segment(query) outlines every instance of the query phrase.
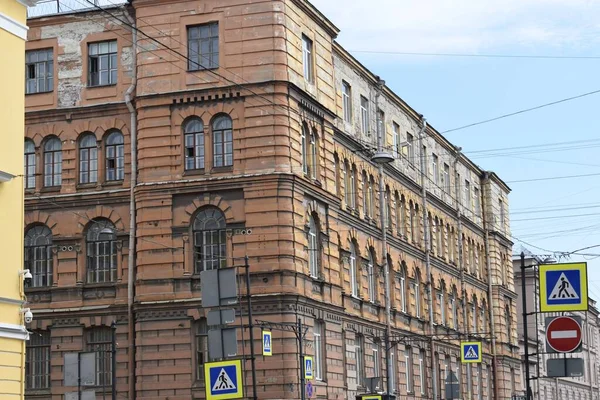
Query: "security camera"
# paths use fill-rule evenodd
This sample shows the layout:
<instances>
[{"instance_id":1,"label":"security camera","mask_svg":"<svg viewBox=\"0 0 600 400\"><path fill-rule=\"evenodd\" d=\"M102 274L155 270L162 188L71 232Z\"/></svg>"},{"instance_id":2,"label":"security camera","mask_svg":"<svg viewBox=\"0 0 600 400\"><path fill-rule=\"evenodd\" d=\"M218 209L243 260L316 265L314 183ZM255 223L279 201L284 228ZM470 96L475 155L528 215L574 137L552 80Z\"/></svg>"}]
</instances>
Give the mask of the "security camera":
<instances>
[{"instance_id":1,"label":"security camera","mask_svg":"<svg viewBox=\"0 0 600 400\"><path fill-rule=\"evenodd\" d=\"M29 308L27 308L22 310L23 314L24 312L24 317L25 323L31 323L33 319L33 314Z\"/></svg>"},{"instance_id":2,"label":"security camera","mask_svg":"<svg viewBox=\"0 0 600 400\"><path fill-rule=\"evenodd\" d=\"M33 276L32 275L29 269L25 269L25 270L20 271L20 273L23 277L23 279L25 287L29 287L31 285Z\"/></svg>"}]
</instances>

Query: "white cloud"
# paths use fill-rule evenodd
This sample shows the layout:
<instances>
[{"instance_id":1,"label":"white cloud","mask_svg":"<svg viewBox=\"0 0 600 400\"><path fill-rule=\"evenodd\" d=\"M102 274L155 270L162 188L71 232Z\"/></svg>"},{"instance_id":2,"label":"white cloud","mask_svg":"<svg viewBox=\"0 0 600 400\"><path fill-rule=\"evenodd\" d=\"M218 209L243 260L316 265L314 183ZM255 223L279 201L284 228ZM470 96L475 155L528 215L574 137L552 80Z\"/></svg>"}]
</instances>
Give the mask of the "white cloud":
<instances>
[{"instance_id":1,"label":"white cloud","mask_svg":"<svg viewBox=\"0 0 600 400\"><path fill-rule=\"evenodd\" d=\"M600 1L592 0L371 0L314 0L311 2L342 30L339 40L350 50L372 50L422 52L484 52L493 50L520 47L534 50L542 46L551 46L558 52L567 52L597 44L600 40Z\"/></svg>"}]
</instances>

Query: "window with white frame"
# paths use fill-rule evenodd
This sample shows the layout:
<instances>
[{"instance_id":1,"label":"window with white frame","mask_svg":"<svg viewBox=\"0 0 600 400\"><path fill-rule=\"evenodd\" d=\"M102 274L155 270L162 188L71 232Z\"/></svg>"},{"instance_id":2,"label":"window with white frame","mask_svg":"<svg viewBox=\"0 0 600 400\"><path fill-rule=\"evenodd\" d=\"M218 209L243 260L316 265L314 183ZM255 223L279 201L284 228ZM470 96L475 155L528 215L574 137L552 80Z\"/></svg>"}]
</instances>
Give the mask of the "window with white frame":
<instances>
[{"instance_id":1,"label":"window with white frame","mask_svg":"<svg viewBox=\"0 0 600 400\"><path fill-rule=\"evenodd\" d=\"M25 52L25 67L26 71L25 75L26 83L26 94L49 92L53 91L53 71L54 67L53 62L53 49L51 48L46 49L30 50Z\"/></svg>"},{"instance_id":2,"label":"window with white frame","mask_svg":"<svg viewBox=\"0 0 600 400\"><path fill-rule=\"evenodd\" d=\"M470 183L468 180L465 180L464 185L464 207L471 211L472 208L472 201Z\"/></svg>"},{"instance_id":3,"label":"window with white frame","mask_svg":"<svg viewBox=\"0 0 600 400\"><path fill-rule=\"evenodd\" d=\"M382 357L381 352L381 343L379 340L375 340L373 343L372 353L373 357L374 375L376 377L382 377L381 357Z\"/></svg>"},{"instance_id":4,"label":"window with white frame","mask_svg":"<svg viewBox=\"0 0 600 400\"><path fill-rule=\"evenodd\" d=\"M31 287L46 287L53 285L53 258L52 253L53 243L51 230L45 225L36 225L26 230L24 245L24 268L29 270L32 275Z\"/></svg>"},{"instance_id":5,"label":"window with white frame","mask_svg":"<svg viewBox=\"0 0 600 400\"><path fill-rule=\"evenodd\" d=\"M440 177L438 166L439 164L439 160L437 155L436 154L432 154L432 169L433 179L436 185L439 185L439 181Z\"/></svg>"},{"instance_id":6,"label":"window with white frame","mask_svg":"<svg viewBox=\"0 0 600 400\"><path fill-rule=\"evenodd\" d=\"M440 309L440 324L442 325L446 325L446 308L444 291L443 286L438 293L437 298L438 296L438 302Z\"/></svg>"},{"instance_id":7,"label":"window with white frame","mask_svg":"<svg viewBox=\"0 0 600 400\"><path fill-rule=\"evenodd\" d=\"M413 290L412 296L413 295L414 296L415 304L415 316L420 319L421 313L421 306L420 289L420 285L418 277L412 282Z\"/></svg>"},{"instance_id":8,"label":"window with white frame","mask_svg":"<svg viewBox=\"0 0 600 400\"><path fill-rule=\"evenodd\" d=\"M352 241L350 247L350 277L351 291L351 295L358 298L358 278L357 257L356 246L354 241Z\"/></svg>"},{"instance_id":9,"label":"window with white frame","mask_svg":"<svg viewBox=\"0 0 600 400\"><path fill-rule=\"evenodd\" d=\"M324 380L325 355L324 352L325 347L324 343L325 337L325 331L324 322L315 319L313 328L314 342L314 373L315 379L320 380Z\"/></svg>"},{"instance_id":10,"label":"window with white frame","mask_svg":"<svg viewBox=\"0 0 600 400\"><path fill-rule=\"evenodd\" d=\"M319 232L317 223L314 216L311 215L309 219L308 242L308 250L309 270L310 276L314 278L319 278Z\"/></svg>"},{"instance_id":11,"label":"window with white frame","mask_svg":"<svg viewBox=\"0 0 600 400\"><path fill-rule=\"evenodd\" d=\"M304 77L307 82L312 83L314 82L314 70L313 41L303 34L302 37L303 64Z\"/></svg>"},{"instance_id":12,"label":"window with white frame","mask_svg":"<svg viewBox=\"0 0 600 400\"><path fill-rule=\"evenodd\" d=\"M368 276L368 282L369 298L370 302L376 302L376 291L375 274L374 255L371 249L368 253L369 258L368 259L368 264L367 268Z\"/></svg>"},{"instance_id":13,"label":"window with white frame","mask_svg":"<svg viewBox=\"0 0 600 400\"><path fill-rule=\"evenodd\" d=\"M390 372L390 386L394 392L397 390L396 387L396 349L394 346L389 352L391 362L390 363L391 367Z\"/></svg>"},{"instance_id":14,"label":"window with white frame","mask_svg":"<svg viewBox=\"0 0 600 400\"><path fill-rule=\"evenodd\" d=\"M399 134L400 129L399 125L397 123L393 122L392 127L392 145L393 153L395 158L398 158L402 151L400 144L400 132Z\"/></svg>"},{"instance_id":15,"label":"window with white frame","mask_svg":"<svg viewBox=\"0 0 600 400\"><path fill-rule=\"evenodd\" d=\"M413 142L414 142L414 136L407 132L407 140L404 147L406 149L406 153L408 161L412 164L416 162L415 158Z\"/></svg>"},{"instance_id":16,"label":"window with white frame","mask_svg":"<svg viewBox=\"0 0 600 400\"><path fill-rule=\"evenodd\" d=\"M457 306L456 292L453 292L450 299L452 318L452 327L453 329L457 329L458 325L458 321Z\"/></svg>"},{"instance_id":17,"label":"window with white frame","mask_svg":"<svg viewBox=\"0 0 600 400\"><path fill-rule=\"evenodd\" d=\"M212 125L213 151L213 163L214 167L231 167L233 164L233 129L232 131L233 123L231 117L225 114L221 114L213 120Z\"/></svg>"},{"instance_id":18,"label":"window with white frame","mask_svg":"<svg viewBox=\"0 0 600 400\"><path fill-rule=\"evenodd\" d=\"M124 179L124 139L122 133L119 131L112 131L106 139L106 181L118 181Z\"/></svg>"},{"instance_id":19,"label":"window with white frame","mask_svg":"<svg viewBox=\"0 0 600 400\"><path fill-rule=\"evenodd\" d=\"M310 153L309 155L310 157L309 174L312 179L317 179L318 157L318 142L317 135L314 129L310 133L310 139L309 143Z\"/></svg>"},{"instance_id":20,"label":"window with white frame","mask_svg":"<svg viewBox=\"0 0 600 400\"><path fill-rule=\"evenodd\" d=\"M203 121L199 118L194 117L186 121L183 126L185 153L185 160L184 162L186 171L193 170L200 170L205 168L205 138Z\"/></svg>"},{"instance_id":21,"label":"window with white frame","mask_svg":"<svg viewBox=\"0 0 600 400\"><path fill-rule=\"evenodd\" d=\"M419 370L420 389L422 395L425 395L427 390L426 386L426 382L425 369L426 368L425 361L425 354L424 350L420 350L419 353L419 360L418 358Z\"/></svg>"},{"instance_id":22,"label":"window with white frame","mask_svg":"<svg viewBox=\"0 0 600 400\"><path fill-rule=\"evenodd\" d=\"M401 309L402 312L406 312L407 308L406 305L407 301L406 296L406 280L405 269L402 267L400 271L399 282L400 295Z\"/></svg>"},{"instance_id":23,"label":"window with white frame","mask_svg":"<svg viewBox=\"0 0 600 400\"><path fill-rule=\"evenodd\" d=\"M93 133L89 132L82 135L79 140L79 183L84 184L97 182L98 178L98 149L96 137Z\"/></svg>"},{"instance_id":24,"label":"window with white frame","mask_svg":"<svg viewBox=\"0 0 600 400\"><path fill-rule=\"evenodd\" d=\"M88 65L89 73L88 82L89 86L98 86L113 85L117 83L117 70L118 66L117 57L117 40L109 40L111 41L106 41L88 44Z\"/></svg>"},{"instance_id":25,"label":"window with white frame","mask_svg":"<svg viewBox=\"0 0 600 400\"><path fill-rule=\"evenodd\" d=\"M355 340L355 349L356 371L356 376L357 382L359 386L364 386L365 372L364 345L365 347L364 336L361 334L357 334Z\"/></svg>"},{"instance_id":26,"label":"window with white frame","mask_svg":"<svg viewBox=\"0 0 600 400\"><path fill-rule=\"evenodd\" d=\"M406 373L406 387L407 393L414 393L414 382L413 361L412 348L406 345L404 352L404 357Z\"/></svg>"},{"instance_id":27,"label":"window with white frame","mask_svg":"<svg viewBox=\"0 0 600 400\"><path fill-rule=\"evenodd\" d=\"M369 133L369 103L367 99L363 96L361 96L360 99L361 122L361 131L364 135L365 134Z\"/></svg>"},{"instance_id":28,"label":"window with white frame","mask_svg":"<svg viewBox=\"0 0 600 400\"><path fill-rule=\"evenodd\" d=\"M26 139L24 149L24 161L25 183L25 189L31 189L35 188L36 184L36 162L35 145L33 141L29 139Z\"/></svg>"},{"instance_id":29,"label":"window with white frame","mask_svg":"<svg viewBox=\"0 0 600 400\"><path fill-rule=\"evenodd\" d=\"M51 335L49 330L36 330L30 333L29 339L26 343L25 370L25 388L28 390L36 390L49 389L51 385Z\"/></svg>"},{"instance_id":30,"label":"window with white frame","mask_svg":"<svg viewBox=\"0 0 600 400\"><path fill-rule=\"evenodd\" d=\"M57 137L53 137L44 142L44 187L54 187L61 186L62 180L62 143Z\"/></svg>"},{"instance_id":31,"label":"window with white frame","mask_svg":"<svg viewBox=\"0 0 600 400\"><path fill-rule=\"evenodd\" d=\"M352 121L352 93L350 84L346 81L342 81L342 95L343 111L344 119L347 123Z\"/></svg>"},{"instance_id":32,"label":"window with white frame","mask_svg":"<svg viewBox=\"0 0 600 400\"><path fill-rule=\"evenodd\" d=\"M308 152L308 147L307 142L309 135L310 137L310 132L307 124L303 122L301 132L301 151L302 163L303 173L307 176L309 171Z\"/></svg>"},{"instance_id":33,"label":"window with white frame","mask_svg":"<svg viewBox=\"0 0 600 400\"><path fill-rule=\"evenodd\" d=\"M477 320L478 316L477 305L477 301L474 297L473 303L471 305L471 319L472 317L471 326L471 330L473 333L477 333Z\"/></svg>"},{"instance_id":34,"label":"window with white frame","mask_svg":"<svg viewBox=\"0 0 600 400\"><path fill-rule=\"evenodd\" d=\"M450 167L448 164L444 163L443 170L443 186L446 193L450 194L451 190L450 179Z\"/></svg>"}]
</instances>

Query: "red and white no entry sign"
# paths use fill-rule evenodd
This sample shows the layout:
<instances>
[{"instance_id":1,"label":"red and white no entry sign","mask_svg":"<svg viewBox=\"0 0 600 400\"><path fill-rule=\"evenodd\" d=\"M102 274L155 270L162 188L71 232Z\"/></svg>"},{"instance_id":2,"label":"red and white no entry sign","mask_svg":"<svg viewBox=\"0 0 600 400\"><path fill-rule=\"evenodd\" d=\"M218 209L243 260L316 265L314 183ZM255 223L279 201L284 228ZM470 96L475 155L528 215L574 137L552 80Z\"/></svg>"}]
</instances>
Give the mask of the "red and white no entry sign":
<instances>
[{"instance_id":1,"label":"red and white no entry sign","mask_svg":"<svg viewBox=\"0 0 600 400\"><path fill-rule=\"evenodd\" d=\"M555 318L547 325L546 334L546 339L549 346L557 352L564 353L569 353L574 351L581 345L582 337L581 327L575 319L571 317L564 316Z\"/></svg>"}]
</instances>

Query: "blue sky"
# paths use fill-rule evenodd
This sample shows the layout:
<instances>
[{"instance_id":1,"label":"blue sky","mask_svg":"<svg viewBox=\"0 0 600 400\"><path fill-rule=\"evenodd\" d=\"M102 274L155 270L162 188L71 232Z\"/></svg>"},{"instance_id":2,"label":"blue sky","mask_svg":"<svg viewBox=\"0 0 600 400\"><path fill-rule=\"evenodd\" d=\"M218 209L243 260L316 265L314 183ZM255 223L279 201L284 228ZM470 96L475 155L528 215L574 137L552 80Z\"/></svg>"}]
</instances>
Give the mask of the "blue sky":
<instances>
[{"instance_id":1,"label":"blue sky","mask_svg":"<svg viewBox=\"0 0 600 400\"><path fill-rule=\"evenodd\" d=\"M371 70L382 77L391 88L420 113L440 132L489 118L600 89L600 2L589 0L430 0L417 2L402 0L343 0L318 0L312 1L341 31L338 41ZM600 173L599 93L550 107L444 135L484 169L494 171L506 181ZM512 190L510 201L512 235L545 250L525 245L535 254L548 254L555 251L568 252L588 246L600 245L600 175L587 177L516 183L508 183ZM597 59L546 59L415 56L367 53L363 51L439 53L577 56L597 56ZM570 261L587 261L591 297L600 300L600 257L600 247L585 251L589 256L571 256ZM468 152L524 146L520 149L480 153ZM520 243L515 240L514 252L520 251ZM547 144L570 142L552 147Z\"/></svg>"}]
</instances>

